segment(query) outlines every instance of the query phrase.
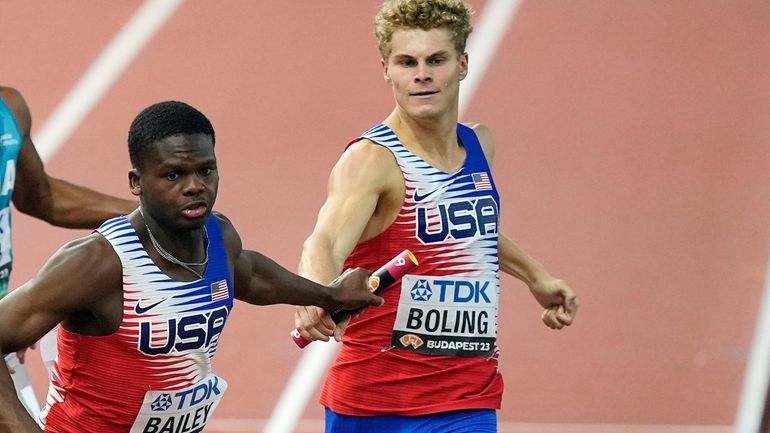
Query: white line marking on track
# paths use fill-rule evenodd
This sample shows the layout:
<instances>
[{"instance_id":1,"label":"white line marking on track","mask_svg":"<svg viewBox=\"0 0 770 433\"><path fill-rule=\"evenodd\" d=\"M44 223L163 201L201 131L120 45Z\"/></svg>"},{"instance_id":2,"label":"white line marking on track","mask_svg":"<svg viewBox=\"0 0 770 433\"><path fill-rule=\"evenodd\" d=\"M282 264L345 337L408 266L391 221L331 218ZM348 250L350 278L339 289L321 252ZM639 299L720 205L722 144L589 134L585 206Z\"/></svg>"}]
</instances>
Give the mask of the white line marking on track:
<instances>
[{"instance_id":1,"label":"white line marking on track","mask_svg":"<svg viewBox=\"0 0 770 433\"><path fill-rule=\"evenodd\" d=\"M59 104L34 137L35 145L43 161L48 160L74 132L83 120L103 97L113 84L152 38L163 26L184 0L146 0L133 15L90 66L86 72Z\"/></svg>"},{"instance_id":2,"label":"white line marking on track","mask_svg":"<svg viewBox=\"0 0 770 433\"><path fill-rule=\"evenodd\" d=\"M466 48L469 58L469 67L468 74L460 86L459 107L460 117L465 112L483 78L510 26L521 3L521 0L490 0L484 9L469 38Z\"/></svg>"},{"instance_id":3,"label":"white line marking on track","mask_svg":"<svg viewBox=\"0 0 770 433\"><path fill-rule=\"evenodd\" d=\"M768 396L770 381L770 264L767 271L764 289L763 299L760 305L756 327L751 352L748 360L739 407L737 412L735 433L757 433L760 428Z\"/></svg>"}]
</instances>

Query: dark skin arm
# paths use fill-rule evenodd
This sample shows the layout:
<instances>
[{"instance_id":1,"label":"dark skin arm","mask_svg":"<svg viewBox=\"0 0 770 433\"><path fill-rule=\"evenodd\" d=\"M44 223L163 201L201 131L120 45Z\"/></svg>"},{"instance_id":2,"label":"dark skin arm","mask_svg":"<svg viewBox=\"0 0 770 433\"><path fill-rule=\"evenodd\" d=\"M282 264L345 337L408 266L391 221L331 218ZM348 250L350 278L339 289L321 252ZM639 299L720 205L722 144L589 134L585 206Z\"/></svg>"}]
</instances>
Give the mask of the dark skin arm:
<instances>
[{"instance_id":1,"label":"dark skin arm","mask_svg":"<svg viewBox=\"0 0 770 433\"><path fill-rule=\"evenodd\" d=\"M0 86L0 96L12 111L22 135L22 144L17 157L16 172L12 202L19 211L57 226L71 228L96 228L104 221L112 217L129 213L138 206L136 202L108 195L50 176L45 172L44 165L31 139L31 127L32 121L30 111L22 95L14 88ZM20 362L25 363L24 348L17 353ZM33 342L29 347L35 347Z\"/></svg>"},{"instance_id":2,"label":"dark skin arm","mask_svg":"<svg viewBox=\"0 0 770 433\"><path fill-rule=\"evenodd\" d=\"M7 87L0 87L0 96L11 109L21 131L23 142L17 159L16 176L12 201L19 211L57 226L72 228L96 228L104 221L112 217L129 213L136 208L137 202L112 196L50 176L45 172L44 165L31 139L30 133L32 120L29 109L21 94L17 90Z\"/></svg>"},{"instance_id":3,"label":"dark skin arm","mask_svg":"<svg viewBox=\"0 0 770 433\"><path fill-rule=\"evenodd\" d=\"M4 354L29 346L59 323L72 332L88 335L107 335L117 331L123 316L122 266L111 245L98 233L67 244L53 255L35 277L0 300L0 350ZM233 274L235 294L238 299L255 304L296 303L300 305L313 304L329 308L344 308L351 309L382 304L382 299L370 293L366 284L367 270L352 271L336 289L323 286L293 274L259 253L242 250L240 238L230 222L220 215L220 220ZM40 429L19 402L6 366L0 362L0 433L41 433Z\"/></svg>"},{"instance_id":4,"label":"dark skin arm","mask_svg":"<svg viewBox=\"0 0 770 433\"><path fill-rule=\"evenodd\" d=\"M367 279L371 271L360 269L350 272L331 287L323 286L289 271L269 258L257 252L243 249L239 236L230 221L218 213L229 255L233 260L233 273L235 297L240 300L257 305L283 304L300 305L314 305L329 309L339 308L353 310L364 307L382 305L383 299L369 292Z\"/></svg>"},{"instance_id":5,"label":"dark skin arm","mask_svg":"<svg viewBox=\"0 0 770 433\"><path fill-rule=\"evenodd\" d=\"M121 304L122 294L120 261L106 240L98 234L94 234L67 244L52 256L35 277L13 291L5 298L0 301L0 350L4 354L29 346L62 321L68 329L88 335L106 335L116 330L122 317ZM41 431L33 419L28 415L18 399L5 363L0 363L0 433L24 433ZM92 320L83 321L80 317L88 317Z\"/></svg>"}]
</instances>

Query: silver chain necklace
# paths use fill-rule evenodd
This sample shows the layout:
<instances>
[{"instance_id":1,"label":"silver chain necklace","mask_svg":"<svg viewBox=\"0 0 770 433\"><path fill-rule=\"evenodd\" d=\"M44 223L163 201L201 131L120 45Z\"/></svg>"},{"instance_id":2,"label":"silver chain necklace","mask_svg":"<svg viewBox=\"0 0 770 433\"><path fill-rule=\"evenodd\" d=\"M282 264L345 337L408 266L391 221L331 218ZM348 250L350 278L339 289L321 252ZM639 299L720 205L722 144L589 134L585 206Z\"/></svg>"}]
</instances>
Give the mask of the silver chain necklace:
<instances>
[{"instance_id":1,"label":"silver chain necklace","mask_svg":"<svg viewBox=\"0 0 770 433\"><path fill-rule=\"evenodd\" d=\"M152 244L155 249L164 259L185 269L195 275L200 279L203 279L203 274L192 269L192 266L196 266L200 267L206 265L208 261L208 235L205 225L204 228L204 250L205 258L200 262L184 262L178 259L174 256L166 251L159 243L154 236L148 225L141 208L139 208L139 211L150 238Z\"/></svg>"}]
</instances>

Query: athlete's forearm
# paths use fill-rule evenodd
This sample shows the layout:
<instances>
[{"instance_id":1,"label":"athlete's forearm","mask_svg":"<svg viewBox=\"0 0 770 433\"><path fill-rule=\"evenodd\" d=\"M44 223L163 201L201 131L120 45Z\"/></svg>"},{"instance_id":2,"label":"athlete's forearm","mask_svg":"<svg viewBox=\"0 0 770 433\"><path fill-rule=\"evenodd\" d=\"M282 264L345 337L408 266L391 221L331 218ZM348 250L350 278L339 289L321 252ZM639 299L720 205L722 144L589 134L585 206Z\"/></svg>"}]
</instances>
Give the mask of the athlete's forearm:
<instances>
[{"instance_id":1,"label":"athlete's forearm","mask_svg":"<svg viewBox=\"0 0 770 433\"><path fill-rule=\"evenodd\" d=\"M250 280L249 295L238 298L249 302L261 305L276 304L313 305L327 309L334 309L355 310L374 305L381 305L382 300L368 289L368 278L370 271L363 269L358 269L345 274L338 280L329 286L322 285L287 270L270 259L258 253L244 250L243 254L248 256L252 270Z\"/></svg>"},{"instance_id":2,"label":"athlete's forearm","mask_svg":"<svg viewBox=\"0 0 770 433\"><path fill-rule=\"evenodd\" d=\"M332 243L317 236L311 236L304 242L298 270L299 275L322 284L327 284L336 278L341 273L344 262L345 256L335 255Z\"/></svg>"},{"instance_id":3,"label":"athlete's forearm","mask_svg":"<svg viewBox=\"0 0 770 433\"><path fill-rule=\"evenodd\" d=\"M499 236L498 249L501 270L506 273L515 277L531 287L535 282L548 276L549 274L541 264L531 257L510 239L501 233Z\"/></svg>"},{"instance_id":4,"label":"athlete's forearm","mask_svg":"<svg viewBox=\"0 0 770 433\"><path fill-rule=\"evenodd\" d=\"M331 289L289 271L269 258L255 251L243 250L241 257L242 263L238 272L248 276L247 289L237 297L247 302L257 305L287 304L298 305L316 305L324 307L334 304L334 300Z\"/></svg>"},{"instance_id":5,"label":"athlete's forearm","mask_svg":"<svg viewBox=\"0 0 770 433\"><path fill-rule=\"evenodd\" d=\"M28 413L20 401L17 396L12 379L3 359L0 364L0 433L43 433L37 424Z\"/></svg>"},{"instance_id":6,"label":"athlete's forearm","mask_svg":"<svg viewBox=\"0 0 770 433\"><path fill-rule=\"evenodd\" d=\"M54 225L73 228L96 228L107 219L121 215L126 215L136 209L137 202L116 197L59 179L49 177L52 201L52 207L49 222Z\"/></svg>"}]
</instances>

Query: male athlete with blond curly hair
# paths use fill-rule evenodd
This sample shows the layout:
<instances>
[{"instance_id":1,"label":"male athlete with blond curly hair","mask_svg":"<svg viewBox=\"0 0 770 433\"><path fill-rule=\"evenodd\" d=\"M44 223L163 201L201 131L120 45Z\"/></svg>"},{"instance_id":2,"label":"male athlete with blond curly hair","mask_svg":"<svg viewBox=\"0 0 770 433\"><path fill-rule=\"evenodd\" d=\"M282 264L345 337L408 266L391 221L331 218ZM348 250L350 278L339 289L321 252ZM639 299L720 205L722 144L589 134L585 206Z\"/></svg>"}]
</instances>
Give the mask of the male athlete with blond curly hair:
<instances>
[{"instance_id":1,"label":"male athlete with blond curly hair","mask_svg":"<svg viewBox=\"0 0 770 433\"><path fill-rule=\"evenodd\" d=\"M391 85L397 107L383 120L352 142L332 170L328 184L328 194L313 231L304 244L299 273L318 282L329 282L345 268L360 266L375 268L406 248L413 250L421 265L382 295L386 301L382 308L368 310L350 321L335 324L327 313L317 308L297 308L294 325L307 340L344 339L339 355L330 370L320 398L326 409L326 433L387 432L496 432L496 409L500 407L503 389L496 342L500 269L524 282L544 309L542 319L546 325L557 330L571 324L578 309L576 294L565 282L549 274L546 269L499 231L499 199L491 169L495 146L489 129L483 125L458 123L459 85L469 71L465 43L472 29L470 8L460 0L390 0L383 4L374 21L385 81Z\"/></svg>"}]
</instances>

